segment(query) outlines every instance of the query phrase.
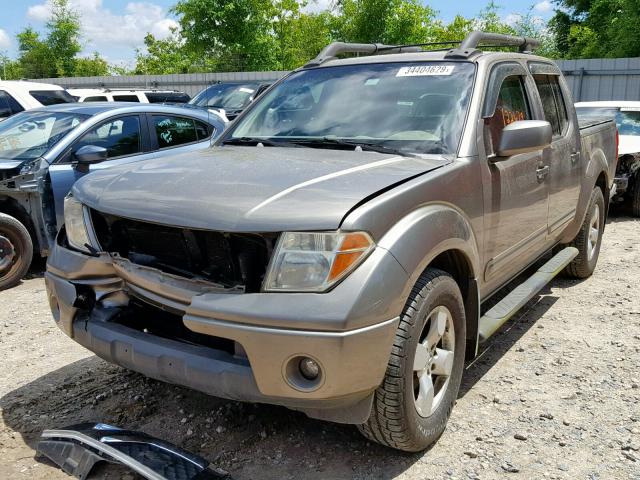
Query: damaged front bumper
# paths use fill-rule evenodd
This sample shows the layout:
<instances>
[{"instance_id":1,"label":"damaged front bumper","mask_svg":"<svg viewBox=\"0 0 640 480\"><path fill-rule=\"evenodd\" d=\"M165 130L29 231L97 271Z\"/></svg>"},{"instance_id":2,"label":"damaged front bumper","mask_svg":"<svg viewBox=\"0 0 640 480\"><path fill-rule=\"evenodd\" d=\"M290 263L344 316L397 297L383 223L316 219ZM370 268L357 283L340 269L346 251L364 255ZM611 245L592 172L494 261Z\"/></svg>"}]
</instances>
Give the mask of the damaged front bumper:
<instances>
[{"instance_id":1,"label":"damaged front bumper","mask_svg":"<svg viewBox=\"0 0 640 480\"><path fill-rule=\"evenodd\" d=\"M96 256L85 255L56 244L49 259L45 279L51 308L57 325L73 339L106 360L157 379L186 386L212 395L236 400L283 405L304 412L311 417L344 423L363 423L368 418L373 392L384 376L402 306L401 291L406 282L406 274L395 258L383 249L378 249L348 278L329 293L223 293L206 282L189 280L103 253ZM122 318L139 316L140 311L159 323L173 317L190 334L189 342L167 335L156 335ZM320 375L312 381L301 376L298 365L302 358L311 358L320 366ZM207 339L225 342L233 348L216 348Z\"/></svg>"},{"instance_id":2,"label":"damaged front bumper","mask_svg":"<svg viewBox=\"0 0 640 480\"><path fill-rule=\"evenodd\" d=\"M38 453L45 456L62 468L65 472L82 480L88 477L96 464L105 462L124 465L148 480L232 480L227 473L210 465L208 461L203 458L181 449L174 445L141 432L131 431L108 425L107 424L82 424L54 430L45 430L42 434L37 446Z\"/></svg>"}]
</instances>

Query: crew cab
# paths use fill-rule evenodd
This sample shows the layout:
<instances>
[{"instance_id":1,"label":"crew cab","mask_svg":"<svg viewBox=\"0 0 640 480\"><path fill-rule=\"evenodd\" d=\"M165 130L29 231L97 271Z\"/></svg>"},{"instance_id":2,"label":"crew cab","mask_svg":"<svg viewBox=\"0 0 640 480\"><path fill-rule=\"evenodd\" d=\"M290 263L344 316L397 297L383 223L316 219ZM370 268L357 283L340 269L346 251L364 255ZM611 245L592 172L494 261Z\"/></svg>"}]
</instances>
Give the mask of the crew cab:
<instances>
[{"instance_id":1,"label":"crew cab","mask_svg":"<svg viewBox=\"0 0 640 480\"><path fill-rule=\"evenodd\" d=\"M149 376L226 398L283 405L315 418L354 424L371 440L405 451L422 451L441 436L456 400L465 360L475 357L479 346L560 271L577 278L588 278L596 268L616 164L616 127L612 120L595 120L580 128L564 77L552 61L527 53L538 44L534 39L473 32L458 47L445 51L422 51L421 47L334 43L325 48L318 57L272 86L235 120L212 149L98 172L78 181L66 201L65 222L49 259L45 280L54 321L69 337L107 360ZM485 302L530 266L538 270L493 306ZM478 45L516 46L520 52L480 51Z\"/></svg>"},{"instance_id":2,"label":"crew cab","mask_svg":"<svg viewBox=\"0 0 640 480\"><path fill-rule=\"evenodd\" d=\"M0 81L0 121L22 111L45 106L66 103L72 103L76 101L68 92L61 87L53 84L38 83L26 81Z\"/></svg>"},{"instance_id":3,"label":"crew cab","mask_svg":"<svg viewBox=\"0 0 640 480\"><path fill-rule=\"evenodd\" d=\"M174 90L143 89L141 90L130 89L96 88L71 88L67 90L79 102L104 102L108 101L113 102L150 103L163 103L182 104L190 101L190 96L186 93Z\"/></svg>"},{"instance_id":4,"label":"crew cab","mask_svg":"<svg viewBox=\"0 0 640 480\"><path fill-rule=\"evenodd\" d=\"M218 116L195 110L189 111L179 107L104 102L83 104L75 103L43 107L20 113L0 123L0 290L12 287L25 275L31 263L34 250L42 256L48 256L58 230L64 223L63 211L64 199L76 180L91 172L119 165L210 147L213 140L222 133L226 124Z\"/></svg>"}]
</instances>

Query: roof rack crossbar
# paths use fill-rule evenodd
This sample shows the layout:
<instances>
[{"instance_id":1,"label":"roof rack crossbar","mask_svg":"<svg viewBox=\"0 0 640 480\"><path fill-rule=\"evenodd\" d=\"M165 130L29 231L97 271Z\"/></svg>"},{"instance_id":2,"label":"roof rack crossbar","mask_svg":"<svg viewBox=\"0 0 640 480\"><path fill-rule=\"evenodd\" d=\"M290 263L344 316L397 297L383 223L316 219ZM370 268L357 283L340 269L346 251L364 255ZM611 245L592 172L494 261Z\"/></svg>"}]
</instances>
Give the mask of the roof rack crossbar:
<instances>
[{"instance_id":1,"label":"roof rack crossbar","mask_svg":"<svg viewBox=\"0 0 640 480\"><path fill-rule=\"evenodd\" d=\"M323 49L316 58L307 63L304 67L309 67L318 66L325 62L336 58L338 55L348 53L362 53L370 55L394 53L413 52L418 52L422 51L420 47L416 46L399 46L379 44L366 44L338 42L333 42Z\"/></svg>"},{"instance_id":2,"label":"roof rack crossbar","mask_svg":"<svg viewBox=\"0 0 640 480\"><path fill-rule=\"evenodd\" d=\"M478 47L482 46L493 46L518 47L519 51L523 53L530 52L537 47L540 46L540 42L534 38L478 31L473 31L467 35L458 48L450 50L446 56L449 58L467 58L477 52Z\"/></svg>"}]
</instances>

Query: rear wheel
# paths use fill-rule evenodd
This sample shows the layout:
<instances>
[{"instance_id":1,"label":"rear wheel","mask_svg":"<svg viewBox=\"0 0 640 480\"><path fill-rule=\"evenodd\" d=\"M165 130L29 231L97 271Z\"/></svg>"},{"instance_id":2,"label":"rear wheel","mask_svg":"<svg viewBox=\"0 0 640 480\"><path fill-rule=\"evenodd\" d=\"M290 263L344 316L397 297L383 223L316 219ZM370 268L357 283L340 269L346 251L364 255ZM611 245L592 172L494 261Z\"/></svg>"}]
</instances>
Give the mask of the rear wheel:
<instances>
[{"instance_id":1,"label":"rear wheel","mask_svg":"<svg viewBox=\"0 0 640 480\"><path fill-rule=\"evenodd\" d=\"M437 440L444 430L457 396L462 375L465 352L465 315L462 296L454 279L444 271L429 268L420 278L413 289L400 320L384 380L375 393L372 411L367 423L359 426L359 430L369 439L387 446L406 451L419 451L425 449Z\"/></svg>"},{"instance_id":2,"label":"rear wheel","mask_svg":"<svg viewBox=\"0 0 640 480\"><path fill-rule=\"evenodd\" d=\"M566 273L570 276L576 278L586 278L592 275L598 260L605 220L605 207L603 194L601 189L596 187L592 192L586 215L580 230L570 245L578 249L579 253L577 257L566 267Z\"/></svg>"},{"instance_id":3,"label":"rear wheel","mask_svg":"<svg viewBox=\"0 0 640 480\"><path fill-rule=\"evenodd\" d=\"M33 255L33 247L31 238L26 228L16 219L8 215L0 213L0 291L15 286L24 276L27 272L31 263Z\"/></svg>"}]
</instances>

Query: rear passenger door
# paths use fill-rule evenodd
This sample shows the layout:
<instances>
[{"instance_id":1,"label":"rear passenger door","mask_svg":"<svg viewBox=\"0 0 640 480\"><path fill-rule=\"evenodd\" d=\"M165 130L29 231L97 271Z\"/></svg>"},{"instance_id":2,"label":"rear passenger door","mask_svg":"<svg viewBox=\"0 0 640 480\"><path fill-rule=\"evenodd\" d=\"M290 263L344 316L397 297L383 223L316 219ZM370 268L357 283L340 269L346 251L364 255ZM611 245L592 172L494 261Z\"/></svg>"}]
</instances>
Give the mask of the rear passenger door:
<instances>
[{"instance_id":1,"label":"rear passenger door","mask_svg":"<svg viewBox=\"0 0 640 480\"><path fill-rule=\"evenodd\" d=\"M563 88L559 69L554 65L538 62L531 62L529 68L533 77L542 110L536 113L536 118L547 121L552 125L553 137L551 146L544 151L545 162L550 165L549 181L549 215L548 226L549 234L559 233L563 227L574 218L579 197L582 172L582 163L579 157L579 134L578 127L568 113L567 104L571 102L571 98L566 88Z\"/></svg>"},{"instance_id":2,"label":"rear passenger door","mask_svg":"<svg viewBox=\"0 0 640 480\"><path fill-rule=\"evenodd\" d=\"M153 158L155 154L149 142L145 115L127 115L112 118L102 122L96 126L92 127L70 146L49 168L49 174L54 197L57 225L58 229L63 223L63 200L75 182L88 173L121 164ZM98 146L107 149L108 155L107 160L97 164L90 165L88 170L81 170L74 165L74 152L86 145Z\"/></svg>"}]
</instances>

